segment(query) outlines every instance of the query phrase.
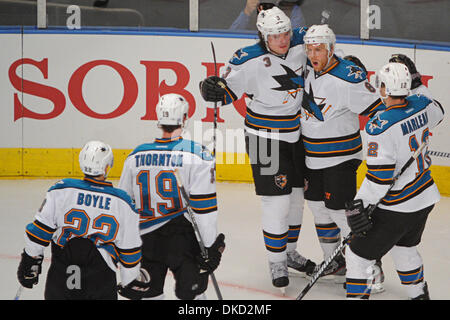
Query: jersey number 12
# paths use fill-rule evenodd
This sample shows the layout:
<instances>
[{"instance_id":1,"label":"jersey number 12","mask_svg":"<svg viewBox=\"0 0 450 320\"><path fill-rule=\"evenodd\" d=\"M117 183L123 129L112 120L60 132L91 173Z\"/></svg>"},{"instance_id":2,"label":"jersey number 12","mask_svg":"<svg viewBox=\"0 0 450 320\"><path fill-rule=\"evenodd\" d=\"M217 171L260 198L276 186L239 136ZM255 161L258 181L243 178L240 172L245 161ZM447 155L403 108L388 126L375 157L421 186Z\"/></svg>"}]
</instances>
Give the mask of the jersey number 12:
<instances>
[{"instance_id":1,"label":"jersey number 12","mask_svg":"<svg viewBox=\"0 0 450 320\"><path fill-rule=\"evenodd\" d=\"M427 148L425 148L425 158L421 153L416 159L418 171L420 171L415 175L418 175L422 173L427 168L428 168L431 163L431 159L430 158L427 154ZM414 152L419 149L420 145L417 139L415 134L410 136L409 140L409 144L410 150ZM427 128L423 130L421 139L422 143L426 142L429 136L429 129ZM425 164L426 162L427 166L425 168Z\"/></svg>"}]
</instances>

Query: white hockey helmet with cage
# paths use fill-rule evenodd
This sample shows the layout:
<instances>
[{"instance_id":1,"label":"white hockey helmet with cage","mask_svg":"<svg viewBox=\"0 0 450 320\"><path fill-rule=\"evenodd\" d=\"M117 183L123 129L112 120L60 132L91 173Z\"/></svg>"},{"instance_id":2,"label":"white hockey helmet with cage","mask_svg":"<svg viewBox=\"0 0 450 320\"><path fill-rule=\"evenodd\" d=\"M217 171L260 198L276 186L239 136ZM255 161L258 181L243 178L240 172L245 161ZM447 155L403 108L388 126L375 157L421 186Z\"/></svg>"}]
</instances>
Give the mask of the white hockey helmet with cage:
<instances>
[{"instance_id":1,"label":"white hockey helmet with cage","mask_svg":"<svg viewBox=\"0 0 450 320\"><path fill-rule=\"evenodd\" d=\"M114 159L113 154L111 147L107 144L103 142L99 141L88 141L81 150L79 156L79 162L81 170L84 174L92 176L97 176L102 175L106 177L110 168L113 166Z\"/></svg>"},{"instance_id":2,"label":"white hockey helmet with cage","mask_svg":"<svg viewBox=\"0 0 450 320\"><path fill-rule=\"evenodd\" d=\"M269 9L260 11L257 17L257 29L261 34L264 41L267 42L268 36L271 35L281 34L287 32L292 33L292 29L291 22L288 16L279 8L275 6Z\"/></svg>"},{"instance_id":3,"label":"white hockey helmet with cage","mask_svg":"<svg viewBox=\"0 0 450 320\"><path fill-rule=\"evenodd\" d=\"M332 29L326 24L320 25L314 25L309 28L308 29L304 37L304 41L305 45L312 44L326 44L328 52L335 48L336 37Z\"/></svg>"},{"instance_id":4,"label":"white hockey helmet with cage","mask_svg":"<svg viewBox=\"0 0 450 320\"><path fill-rule=\"evenodd\" d=\"M383 83L385 87L385 91L387 96L407 96L410 94L411 82L411 76L407 66L401 63L389 63L384 65L376 75L375 84L376 88L380 88Z\"/></svg>"},{"instance_id":5,"label":"white hockey helmet with cage","mask_svg":"<svg viewBox=\"0 0 450 320\"><path fill-rule=\"evenodd\" d=\"M158 121L157 123L160 128L162 125L179 126L183 127L185 123L184 119L187 119L188 115L189 106L185 98L178 94L171 93L161 96L156 107L156 112Z\"/></svg>"}]
</instances>

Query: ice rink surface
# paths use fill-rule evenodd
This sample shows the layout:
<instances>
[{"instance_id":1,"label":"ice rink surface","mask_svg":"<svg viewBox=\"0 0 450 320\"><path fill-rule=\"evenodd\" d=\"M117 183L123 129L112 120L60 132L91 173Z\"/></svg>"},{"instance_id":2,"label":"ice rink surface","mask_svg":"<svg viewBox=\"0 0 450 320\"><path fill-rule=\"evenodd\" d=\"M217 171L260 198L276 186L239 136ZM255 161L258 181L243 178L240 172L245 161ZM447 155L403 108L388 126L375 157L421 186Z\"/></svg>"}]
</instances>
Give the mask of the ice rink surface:
<instances>
[{"instance_id":1,"label":"ice rink surface","mask_svg":"<svg viewBox=\"0 0 450 320\"><path fill-rule=\"evenodd\" d=\"M219 210L219 231L226 235L226 247L221 264L215 272L224 300L294 300L309 281L293 273L284 297L271 283L261 228L260 209L259 199L255 196L252 184L230 183L217 183L217 190ZM16 275L19 260L24 244L24 234L25 226L32 221L37 210L40 206L47 190L56 180L0 180L0 199L2 210L0 214L0 300L12 300L19 286ZM448 274L450 267L450 198L444 196L430 214L419 250L424 261L425 278L428 283L431 299L440 300L450 300L450 278ZM317 263L322 261L323 256L316 236L311 212L305 204L303 223L298 244L298 252ZM371 300L406 300L407 296L401 286L390 256L382 258L385 275L385 292L371 296ZM328 282L317 282L303 300L345 300L345 291L341 285ZM20 299L27 300L42 300L46 275L49 265L50 249L47 248L39 283L33 290L24 289ZM168 275L165 290L166 299L174 299L172 275ZM209 299L218 299L211 282L206 294ZM113 184L117 186L117 180L112 180Z\"/></svg>"}]
</instances>

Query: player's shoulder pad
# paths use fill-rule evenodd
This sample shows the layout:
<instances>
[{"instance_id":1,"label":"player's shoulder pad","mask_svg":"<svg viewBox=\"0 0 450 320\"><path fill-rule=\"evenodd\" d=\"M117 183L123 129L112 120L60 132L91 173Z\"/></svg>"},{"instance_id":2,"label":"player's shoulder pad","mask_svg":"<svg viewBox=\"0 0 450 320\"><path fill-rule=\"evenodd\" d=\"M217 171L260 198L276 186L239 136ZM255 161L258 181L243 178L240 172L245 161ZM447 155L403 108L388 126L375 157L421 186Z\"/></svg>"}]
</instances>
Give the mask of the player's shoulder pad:
<instances>
[{"instance_id":1,"label":"player's shoulder pad","mask_svg":"<svg viewBox=\"0 0 450 320\"><path fill-rule=\"evenodd\" d=\"M163 143L155 143L157 142L149 143L145 143L138 146L128 155L128 159L129 158L135 154L140 152L153 151L171 151L175 145L176 145L183 139L177 140L179 139L171 141L169 140Z\"/></svg>"},{"instance_id":2,"label":"player's shoulder pad","mask_svg":"<svg viewBox=\"0 0 450 320\"><path fill-rule=\"evenodd\" d=\"M407 104L403 107L398 108L394 107L388 108L384 111L379 113L368 121L365 128L368 135L377 135L381 134L398 122L402 121L413 116L426 108L432 101L428 98L424 96L417 95L413 95L406 98Z\"/></svg>"},{"instance_id":3,"label":"player's shoulder pad","mask_svg":"<svg viewBox=\"0 0 450 320\"><path fill-rule=\"evenodd\" d=\"M173 148L173 150L178 150L186 152L189 152L199 157L203 160L209 161L213 161L215 159L214 158L210 151L203 145L197 142L191 140L187 140L183 139L180 143Z\"/></svg>"},{"instance_id":4,"label":"player's shoulder pad","mask_svg":"<svg viewBox=\"0 0 450 320\"><path fill-rule=\"evenodd\" d=\"M209 161L214 160L214 158L210 152L206 147L201 144L191 140L183 139L178 139L180 140L169 141L166 143L149 143L143 144L137 147L130 153L129 157L139 152L152 151L177 151L188 152L196 155L200 157L201 159Z\"/></svg>"},{"instance_id":5,"label":"player's shoulder pad","mask_svg":"<svg viewBox=\"0 0 450 320\"><path fill-rule=\"evenodd\" d=\"M299 27L301 28L296 28L292 31L293 33L290 46L291 47L302 44L304 44L304 37L308 28L306 27Z\"/></svg>"},{"instance_id":6,"label":"player's shoulder pad","mask_svg":"<svg viewBox=\"0 0 450 320\"><path fill-rule=\"evenodd\" d=\"M418 106L426 106L432 102L433 100L426 96L422 94L415 94L406 98L407 102L408 100L409 105Z\"/></svg>"},{"instance_id":7,"label":"player's shoulder pad","mask_svg":"<svg viewBox=\"0 0 450 320\"><path fill-rule=\"evenodd\" d=\"M329 71L329 73L341 79L351 83L359 83L366 80L367 76L363 69L358 66L352 62L348 60L343 59L339 57L335 56L339 62L337 66Z\"/></svg>"},{"instance_id":8,"label":"player's shoulder pad","mask_svg":"<svg viewBox=\"0 0 450 320\"><path fill-rule=\"evenodd\" d=\"M57 190L67 188L76 187L80 186L80 180L71 178L66 178L56 182L55 184L48 189L48 192L55 190Z\"/></svg>"},{"instance_id":9,"label":"player's shoulder pad","mask_svg":"<svg viewBox=\"0 0 450 320\"><path fill-rule=\"evenodd\" d=\"M389 117L388 112L381 112L374 116L375 117L370 118L365 127L366 132L368 135L372 135L372 136L381 134L394 124L395 122Z\"/></svg>"},{"instance_id":10,"label":"player's shoulder pad","mask_svg":"<svg viewBox=\"0 0 450 320\"><path fill-rule=\"evenodd\" d=\"M258 43L255 44L250 46L244 47L236 51L233 55L229 61L230 64L236 65L240 65L250 60L258 57L267 53L267 51Z\"/></svg>"},{"instance_id":11,"label":"player's shoulder pad","mask_svg":"<svg viewBox=\"0 0 450 320\"><path fill-rule=\"evenodd\" d=\"M133 201L129 194L125 191L121 189L114 187L110 187L108 191L109 191L110 194L116 196L116 197L121 199L127 203L130 206L132 210L136 212L135 206Z\"/></svg>"},{"instance_id":12,"label":"player's shoulder pad","mask_svg":"<svg viewBox=\"0 0 450 320\"><path fill-rule=\"evenodd\" d=\"M155 145L154 143L145 143L136 147L128 156L129 157L136 153L143 151L145 151L154 150L156 146Z\"/></svg>"},{"instance_id":13,"label":"player's shoulder pad","mask_svg":"<svg viewBox=\"0 0 450 320\"><path fill-rule=\"evenodd\" d=\"M121 189L115 187L111 185L103 186L99 189L100 188L93 188L90 184L83 180L70 178L65 178L55 183L48 191L49 192L55 190L59 190L67 188L72 188L84 190L89 191L99 192L107 194L114 196L123 200L131 207L133 211L136 211L132 200L128 193Z\"/></svg>"}]
</instances>

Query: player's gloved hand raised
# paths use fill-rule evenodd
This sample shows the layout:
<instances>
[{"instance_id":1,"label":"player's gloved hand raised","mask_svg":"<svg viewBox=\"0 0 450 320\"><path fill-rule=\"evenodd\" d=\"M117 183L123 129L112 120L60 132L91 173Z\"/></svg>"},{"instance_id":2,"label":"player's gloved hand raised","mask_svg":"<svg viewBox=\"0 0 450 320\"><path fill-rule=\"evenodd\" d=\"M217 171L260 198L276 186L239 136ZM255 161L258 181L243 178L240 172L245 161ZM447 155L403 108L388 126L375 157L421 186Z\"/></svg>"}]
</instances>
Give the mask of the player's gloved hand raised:
<instances>
[{"instance_id":1,"label":"player's gloved hand raised","mask_svg":"<svg viewBox=\"0 0 450 320\"><path fill-rule=\"evenodd\" d=\"M211 76L202 81L199 84L201 96L207 101L214 102L222 101L226 92L225 90L226 82L224 79L216 76Z\"/></svg>"},{"instance_id":2,"label":"player's gloved hand raised","mask_svg":"<svg viewBox=\"0 0 450 320\"><path fill-rule=\"evenodd\" d=\"M372 221L370 215L371 210L371 206L365 209L363 205L363 201L360 199L356 199L347 203L345 212L348 224L353 234L357 236L365 236L368 231L372 228Z\"/></svg>"},{"instance_id":3,"label":"player's gloved hand raised","mask_svg":"<svg viewBox=\"0 0 450 320\"><path fill-rule=\"evenodd\" d=\"M219 266L222 254L225 249L225 244L224 240L225 238L224 234L220 233L210 248L206 248L208 256L206 260L202 255L196 257L199 264L200 269L204 270L207 272L213 272Z\"/></svg>"},{"instance_id":4,"label":"player's gloved hand raised","mask_svg":"<svg viewBox=\"0 0 450 320\"><path fill-rule=\"evenodd\" d=\"M150 288L150 276L146 269L141 268L138 277L127 285L123 287L119 282L118 289L118 293L122 296L131 300L140 300Z\"/></svg>"},{"instance_id":5,"label":"player's gloved hand raised","mask_svg":"<svg viewBox=\"0 0 450 320\"><path fill-rule=\"evenodd\" d=\"M18 279L20 283L23 287L31 289L35 285L37 284L39 279L39 275L41 272L41 267L43 259L43 256L33 257L29 256L24 250L21 256L21 260L18 269L17 273Z\"/></svg>"}]
</instances>

